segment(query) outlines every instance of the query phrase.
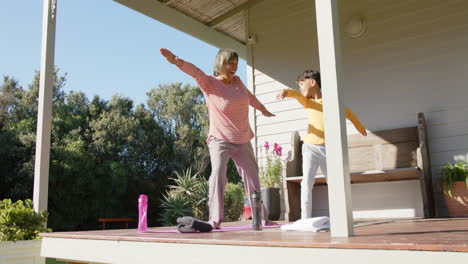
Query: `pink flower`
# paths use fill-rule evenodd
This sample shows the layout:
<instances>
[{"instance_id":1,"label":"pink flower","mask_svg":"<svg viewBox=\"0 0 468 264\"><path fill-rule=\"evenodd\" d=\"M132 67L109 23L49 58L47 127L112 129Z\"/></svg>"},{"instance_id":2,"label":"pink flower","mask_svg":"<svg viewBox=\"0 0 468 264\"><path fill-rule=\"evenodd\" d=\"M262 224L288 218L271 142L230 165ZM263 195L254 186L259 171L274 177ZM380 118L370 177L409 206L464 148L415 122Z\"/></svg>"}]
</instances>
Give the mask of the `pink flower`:
<instances>
[{"instance_id":1,"label":"pink flower","mask_svg":"<svg viewBox=\"0 0 468 264\"><path fill-rule=\"evenodd\" d=\"M282 152L282 147L280 146L276 143L274 145L274 151L273 151L276 155L281 156Z\"/></svg>"},{"instance_id":2,"label":"pink flower","mask_svg":"<svg viewBox=\"0 0 468 264\"><path fill-rule=\"evenodd\" d=\"M283 155L282 154L282 147L281 146L277 146L276 151L275 149L275 153L279 156Z\"/></svg>"},{"instance_id":3,"label":"pink flower","mask_svg":"<svg viewBox=\"0 0 468 264\"><path fill-rule=\"evenodd\" d=\"M264 146L267 151L269 149L269 145L268 141L265 141L265 142Z\"/></svg>"}]
</instances>

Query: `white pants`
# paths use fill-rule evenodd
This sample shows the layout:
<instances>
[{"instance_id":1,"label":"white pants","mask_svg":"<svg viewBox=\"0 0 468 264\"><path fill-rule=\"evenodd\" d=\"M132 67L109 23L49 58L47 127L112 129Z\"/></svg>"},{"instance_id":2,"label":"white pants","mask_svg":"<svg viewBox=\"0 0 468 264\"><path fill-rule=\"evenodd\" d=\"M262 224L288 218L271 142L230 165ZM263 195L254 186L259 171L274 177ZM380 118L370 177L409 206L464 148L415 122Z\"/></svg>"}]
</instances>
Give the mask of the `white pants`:
<instances>
[{"instance_id":1,"label":"white pants","mask_svg":"<svg viewBox=\"0 0 468 264\"><path fill-rule=\"evenodd\" d=\"M304 143L302 147L303 166L303 178L301 182L301 218L303 219L312 218L312 190L314 185L316 173L319 166L320 167L325 177L327 177L326 152L324 144L320 145L308 144Z\"/></svg>"}]
</instances>

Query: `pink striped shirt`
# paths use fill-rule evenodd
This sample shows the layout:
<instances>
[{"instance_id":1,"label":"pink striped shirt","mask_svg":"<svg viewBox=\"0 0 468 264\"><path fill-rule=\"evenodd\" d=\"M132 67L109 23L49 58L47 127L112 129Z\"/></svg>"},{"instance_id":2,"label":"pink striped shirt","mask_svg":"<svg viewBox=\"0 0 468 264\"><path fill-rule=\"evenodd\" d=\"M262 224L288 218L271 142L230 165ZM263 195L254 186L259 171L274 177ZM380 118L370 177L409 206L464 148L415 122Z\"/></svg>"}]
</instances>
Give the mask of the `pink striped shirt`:
<instances>
[{"instance_id":1,"label":"pink striped shirt","mask_svg":"<svg viewBox=\"0 0 468 264\"><path fill-rule=\"evenodd\" d=\"M226 84L212 76L208 75L192 64L188 62L184 62L180 69L194 78L200 87L204 95L207 104L209 115L209 121L210 125L208 138L214 137L233 144L242 144L248 142L254 135L249 123L248 113L249 105L259 110L262 105L258 100L244 85L237 75L235 76L231 84Z\"/></svg>"}]
</instances>

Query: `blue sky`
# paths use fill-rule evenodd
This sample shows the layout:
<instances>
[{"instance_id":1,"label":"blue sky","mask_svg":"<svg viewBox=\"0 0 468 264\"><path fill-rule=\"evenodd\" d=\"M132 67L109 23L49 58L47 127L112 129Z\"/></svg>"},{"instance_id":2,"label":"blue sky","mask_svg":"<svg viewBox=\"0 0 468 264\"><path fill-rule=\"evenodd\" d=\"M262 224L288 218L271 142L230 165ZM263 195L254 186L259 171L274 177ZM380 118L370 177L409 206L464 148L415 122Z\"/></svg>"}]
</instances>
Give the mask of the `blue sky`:
<instances>
[{"instance_id":1,"label":"blue sky","mask_svg":"<svg viewBox=\"0 0 468 264\"><path fill-rule=\"evenodd\" d=\"M90 100L95 94L108 101L116 93L133 99L136 104L146 102L147 92L161 83L180 82L195 84L194 80L166 62L159 52L160 47L168 48L180 57L193 63L207 73L211 73L213 61L218 48L212 46L134 11L111 0L58 0L55 64L59 67L61 73L67 73L67 82L64 91L84 91ZM40 68L41 37L43 0L20 0L10 1L2 0L0 4L0 75L8 75L15 78L26 88L30 84L36 70ZM240 61L238 75L246 83L246 70L245 61Z\"/></svg>"}]
</instances>

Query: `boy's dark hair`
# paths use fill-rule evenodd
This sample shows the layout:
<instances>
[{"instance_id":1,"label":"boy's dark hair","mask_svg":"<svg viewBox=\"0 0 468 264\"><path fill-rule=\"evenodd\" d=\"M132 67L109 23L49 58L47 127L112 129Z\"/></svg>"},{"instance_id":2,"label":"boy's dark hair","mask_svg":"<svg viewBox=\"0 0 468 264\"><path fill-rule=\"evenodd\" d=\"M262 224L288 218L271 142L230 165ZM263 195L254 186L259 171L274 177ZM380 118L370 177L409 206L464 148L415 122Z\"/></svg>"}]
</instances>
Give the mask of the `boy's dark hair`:
<instances>
[{"instance_id":1,"label":"boy's dark hair","mask_svg":"<svg viewBox=\"0 0 468 264\"><path fill-rule=\"evenodd\" d=\"M302 80L308 79L312 79L316 81L319 87L321 88L321 81L320 72L315 70L309 69L307 69L301 74L297 77L297 82L301 81Z\"/></svg>"}]
</instances>

